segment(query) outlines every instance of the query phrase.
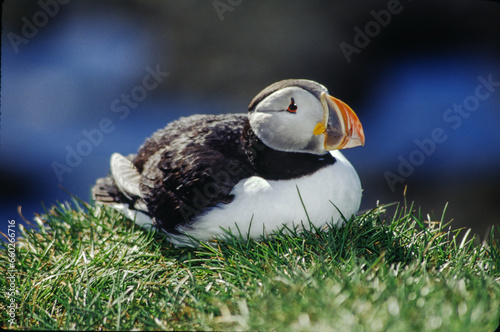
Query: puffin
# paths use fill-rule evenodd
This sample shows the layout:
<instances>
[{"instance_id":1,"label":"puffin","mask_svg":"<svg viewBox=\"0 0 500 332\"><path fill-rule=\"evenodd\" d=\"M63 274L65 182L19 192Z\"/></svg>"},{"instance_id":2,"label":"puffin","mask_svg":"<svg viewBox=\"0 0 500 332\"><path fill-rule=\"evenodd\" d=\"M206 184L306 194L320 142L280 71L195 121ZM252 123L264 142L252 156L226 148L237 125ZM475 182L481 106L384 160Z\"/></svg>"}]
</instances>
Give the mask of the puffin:
<instances>
[{"instance_id":1,"label":"puffin","mask_svg":"<svg viewBox=\"0 0 500 332\"><path fill-rule=\"evenodd\" d=\"M110 156L110 175L98 179L92 189L92 196L97 204L111 206L139 225L152 227L163 232L175 246L192 246L197 242L210 243L215 240L224 238L230 232L235 235L260 240L285 227L299 231L312 228L321 229L326 225L340 225L358 211L362 194L360 179L355 169L339 150L364 145L365 139L363 128L356 114L347 104L329 94L326 87L312 80L300 79L288 79L271 84L256 95L250 103L246 114L196 115L180 118L157 131L139 148L137 153L126 156L116 153Z\"/></svg>"}]
</instances>

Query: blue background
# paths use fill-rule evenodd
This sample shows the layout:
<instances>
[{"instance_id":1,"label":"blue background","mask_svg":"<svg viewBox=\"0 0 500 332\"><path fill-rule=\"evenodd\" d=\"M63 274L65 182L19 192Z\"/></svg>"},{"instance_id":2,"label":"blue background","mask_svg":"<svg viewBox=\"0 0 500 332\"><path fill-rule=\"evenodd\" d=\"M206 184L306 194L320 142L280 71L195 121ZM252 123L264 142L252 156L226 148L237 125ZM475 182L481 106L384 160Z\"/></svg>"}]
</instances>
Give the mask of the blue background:
<instances>
[{"instance_id":1,"label":"blue background","mask_svg":"<svg viewBox=\"0 0 500 332\"><path fill-rule=\"evenodd\" d=\"M1 142L0 151L1 231L6 232L8 218L22 222L17 211L19 205L28 221L56 202L70 199L61 187L86 201L90 201L90 189L97 178L107 175L112 152L133 153L157 129L179 117L199 113L243 113L254 95L271 83L285 78L306 78L316 80L329 88L331 94L345 101L356 111L364 127L367 142L364 147L343 151L360 175L365 190L361 210L373 208L378 203L402 201L405 186L408 201L412 201L434 220L440 218L445 204L450 202L445 220L454 219L454 227L468 226L483 237L489 226L500 223L500 86L454 129L443 117L446 111L475 93L479 76L500 82L500 5L492 1L444 1L437 4L430 1L400 1L397 13L390 14L390 21L372 32L368 42L347 58L339 45L346 43L355 47L356 30L376 25L373 11L382 15L392 1L366 1L359 3L344 1L246 1L220 2L178 1L17 1L4 1L2 15ZM112 109L113 102L142 84L148 68L158 67L169 74L122 120ZM436 128L441 128L447 139L422 159L412 172L392 188L386 180L387 171L397 175L401 158L408 159L418 148L414 141L429 139ZM86 138L82 132L97 129L102 119L110 119L113 129L102 137L70 172L65 172L60 182L53 168L54 161L65 165L68 149L76 149ZM18 44L12 41L13 36L26 37L26 21L39 24L35 35ZM46 12L41 4L47 4L52 17L39 13ZM216 6L221 3L228 4L226 12Z\"/></svg>"}]
</instances>

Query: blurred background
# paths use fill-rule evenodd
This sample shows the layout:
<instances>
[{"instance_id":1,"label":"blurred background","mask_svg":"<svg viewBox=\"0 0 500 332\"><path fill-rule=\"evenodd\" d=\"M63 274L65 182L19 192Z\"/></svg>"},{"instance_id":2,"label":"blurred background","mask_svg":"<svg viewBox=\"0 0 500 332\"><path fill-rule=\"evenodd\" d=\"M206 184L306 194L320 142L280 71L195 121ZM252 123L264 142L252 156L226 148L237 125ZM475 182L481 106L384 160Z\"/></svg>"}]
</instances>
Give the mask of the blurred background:
<instances>
[{"instance_id":1,"label":"blurred background","mask_svg":"<svg viewBox=\"0 0 500 332\"><path fill-rule=\"evenodd\" d=\"M202 1L122 0L44 0L36 1L8 0L3 2L2 17L0 159L0 230L6 233L8 218L22 223L17 211L19 205L28 220L57 202L71 199L59 186L84 200L90 201L90 190L96 179L107 174L111 153L132 154L156 130L179 117L199 113L245 113L250 101L259 91L275 81L290 78L308 78L324 84L332 94L348 103L359 116L366 134L366 146L343 151L359 173L364 189L361 210L371 209L379 203L402 202L405 186L407 202L412 201L434 220L439 219L447 202L446 220L454 219L453 227L470 227L482 238L492 224L500 225L500 7L496 1L370 1L356 2L348 0L270 1L226 0Z\"/></svg>"}]
</instances>

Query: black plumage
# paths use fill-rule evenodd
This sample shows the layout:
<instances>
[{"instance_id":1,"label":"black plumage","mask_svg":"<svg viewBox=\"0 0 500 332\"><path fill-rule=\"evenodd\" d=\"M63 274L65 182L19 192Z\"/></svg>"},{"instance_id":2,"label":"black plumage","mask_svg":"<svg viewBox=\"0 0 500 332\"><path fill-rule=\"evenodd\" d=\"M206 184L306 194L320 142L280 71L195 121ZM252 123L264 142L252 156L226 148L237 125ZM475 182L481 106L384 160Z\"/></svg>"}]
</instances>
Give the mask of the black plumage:
<instances>
[{"instance_id":1,"label":"black plumage","mask_svg":"<svg viewBox=\"0 0 500 332\"><path fill-rule=\"evenodd\" d=\"M246 116L226 115L196 115L187 118L183 118L170 124L165 128L155 133L139 150L138 154L133 163L142 175L140 187L150 215L154 217L156 225L172 233L176 232L175 227L179 224L187 224L206 209L221 203L230 203L233 198L230 193L235 184L241 180L254 174L253 170L240 147L241 128L246 120Z\"/></svg>"}]
</instances>

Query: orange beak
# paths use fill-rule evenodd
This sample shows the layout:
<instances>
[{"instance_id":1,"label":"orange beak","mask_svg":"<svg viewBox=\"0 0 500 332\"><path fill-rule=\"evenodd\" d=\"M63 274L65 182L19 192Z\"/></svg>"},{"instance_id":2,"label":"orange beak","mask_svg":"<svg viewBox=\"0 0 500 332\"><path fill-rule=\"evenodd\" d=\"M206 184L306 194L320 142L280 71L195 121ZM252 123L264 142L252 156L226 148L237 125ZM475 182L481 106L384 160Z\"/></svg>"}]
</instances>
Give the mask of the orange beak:
<instances>
[{"instance_id":1,"label":"orange beak","mask_svg":"<svg viewBox=\"0 0 500 332\"><path fill-rule=\"evenodd\" d=\"M317 124L314 130L314 135L324 134L325 136L324 146L327 151L330 150L351 148L364 145L365 139L363 128L357 116L349 106L340 100L331 96L324 92L319 96L324 109L323 121Z\"/></svg>"}]
</instances>

